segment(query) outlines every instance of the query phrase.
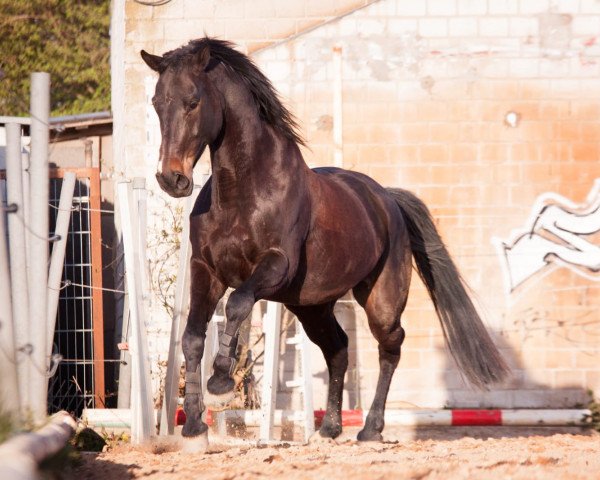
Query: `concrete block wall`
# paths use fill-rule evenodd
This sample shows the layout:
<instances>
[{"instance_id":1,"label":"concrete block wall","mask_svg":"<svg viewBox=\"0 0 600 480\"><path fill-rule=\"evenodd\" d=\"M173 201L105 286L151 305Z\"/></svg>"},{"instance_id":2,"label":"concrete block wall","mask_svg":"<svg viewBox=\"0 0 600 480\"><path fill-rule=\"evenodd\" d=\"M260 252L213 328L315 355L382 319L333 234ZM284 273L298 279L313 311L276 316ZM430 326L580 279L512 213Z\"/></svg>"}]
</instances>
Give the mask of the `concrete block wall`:
<instances>
[{"instance_id":1,"label":"concrete block wall","mask_svg":"<svg viewBox=\"0 0 600 480\"><path fill-rule=\"evenodd\" d=\"M596 263L599 241L593 207L600 194L593 181L600 176L600 52L600 4L593 0L554 1L540 0L430 0L426 1L384 0L373 2L284 2L266 1L173 1L165 6L152 8L126 1L126 110L132 114L121 122L130 136L126 148L129 168L153 169L143 128L146 105L142 87L149 74L137 57L140 48L162 53L206 32L235 42L260 65L298 116L310 148L302 152L311 166L333 164L333 46L343 47L343 141L344 167L367 173L385 185L411 189L428 204L442 235L472 291L486 324L514 369L512 381L484 393L469 390L449 357L433 308L415 273L404 321L407 334L402 359L389 394L389 406L445 407L565 407L587 402L587 389L600 391L600 317L597 306L600 295ZM351 334L351 368L344 406L369 408L378 372L377 349L362 311L353 302L343 302L337 310L340 321ZM501 247L518 239L513 230L526 231L538 205L554 205L588 218L592 227L580 235L572 224L559 232L535 227L535 242L522 261L509 265ZM325 406L325 367L314 349L315 406ZM526 280L512 288L507 280L525 269ZM532 256L547 266L541 268L530 260ZM290 391L281 397L294 404Z\"/></svg>"}]
</instances>

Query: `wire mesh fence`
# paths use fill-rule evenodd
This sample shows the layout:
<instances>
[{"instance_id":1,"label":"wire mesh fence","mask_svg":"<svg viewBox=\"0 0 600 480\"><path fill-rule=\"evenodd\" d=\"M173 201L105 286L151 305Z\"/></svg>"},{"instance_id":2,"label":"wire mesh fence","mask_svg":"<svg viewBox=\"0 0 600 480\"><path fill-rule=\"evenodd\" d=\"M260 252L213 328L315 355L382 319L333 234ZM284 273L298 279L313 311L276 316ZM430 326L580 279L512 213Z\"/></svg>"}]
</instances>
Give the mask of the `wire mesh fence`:
<instances>
[{"instance_id":1,"label":"wire mesh fence","mask_svg":"<svg viewBox=\"0 0 600 480\"><path fill-rule=\"evenodd\" d=\"M79 416L84 408L102 407L104 399L104 351L98 345L103 346L102 329L102 285L98 283L98 273L101 269L100 260L97 250L101 240L99 221L92 216L100 214L93 195L98 196L97 171L93 169L79 169L77 176L65 255L53 346L53 359L62 358L55 369L51 367L48 389L48 413L66 410ZM49 219L49 239L55 229L64 170L50 169ZM7 204L7 190L4 172L0 172L0 200L3 206ZM4 216L8 214L8 208L1 211ZM29 226L23 216L27 231Z\"/></svg>"},{"instance_id":2,"label":"wire mesh fence","mask_svg":"<svg viewBox=\"0 0 600 480\"><path fill-rule=\"evenodd\" d=\"M92 285L92 266L91 245L92 239L90 211L90 179L81 177L76 181L70 225L64 262L62 281L53 347L53 353L58 353L63 357L49 384L48 403L50 413L60 410L66 410L80 415L83 408L95 408L95 385L93 304L93 290L85 285ZM51 207L58 207L62 183L62 178L51 178L50 183L50 195L49 202ZM53 232L58 212L57 208L50 208L50 228Z\"/></svg>"}]
</instances>

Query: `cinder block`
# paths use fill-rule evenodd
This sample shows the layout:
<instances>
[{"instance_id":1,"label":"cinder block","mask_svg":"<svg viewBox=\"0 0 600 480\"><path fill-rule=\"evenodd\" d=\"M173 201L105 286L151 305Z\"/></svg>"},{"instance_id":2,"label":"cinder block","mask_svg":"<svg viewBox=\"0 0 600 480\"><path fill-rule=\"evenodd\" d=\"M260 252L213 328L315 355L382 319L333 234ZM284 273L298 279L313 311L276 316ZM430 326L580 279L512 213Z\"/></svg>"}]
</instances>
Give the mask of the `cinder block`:
<instances>
[{"instance_id":1,"label":"cinder block","mask_svg":"<svg viewBox=\"0 0 600 480\"><path fill-rule=\"evenodd\" d=\"M519 13L526 15L533 15L543 13L549 10L550 6L550 0L521 0L519 3Z\"/></svg>"},{"instance_id":2,"label":"cinder block","mask_svg":"<svg viewBox=\"0 0 600 480\"><path fill-rule=\"evenodd\" d=\"M443 18L421 18L418 22L418 32L420 36L427 37L446 37L448 34L448 23L447 19Z\"/></svg>"},{"instance_id":3,"label":"cinder block","mask_svg":"<svg viewBox=\"0 0 600 480\"><path fill-rule=\"evenodd\" d=\"M553 388L585 388L585 370L562 370L560 371L554 371L554 377Z\"/></svg>"},{"instance_id":4,"label":"cinder block","mask_svg":"<svg viewBox=\"0 0 600 480\"><path fill-rule=\"evenodd\" d=\"M492 15L497 15L508 14L512 15L518 13L518 11L520 0L494 0L488 3L488 13Z\"/></svg>"},{"instance_id":5,"label":"cinder block","mask_svg":"<svg viewBox=\"0 0 600 480\"><path fill-rule=\"evenodd\" d=\"M578 15L573 17L571 25L572 32L574 36L587 36L596 37L600 29L600 15L591 15Z\"/></svg>"},{"instance_id":6,"label":"cinder block","mask_svg":"<svg viewBox=\"0 0 600 480\"><path fill-rule=\"evenodd\" d=\"M456 18L450 18L448 22L449 32L450 37L473 37L477 35L478 28L478 24L476 18L468 17L460 17Z\"/></svg>"},{"instance_id":7,"label":"cinder block","mask_svg":"<svg viewBox=\"0 0 600 480\"><path fill-rule=\"evenodd\" d=\"M427 2L423 1L418 2L412 1L400 0L395 1L396 7L396 13L400 16L409 16L413 17L422 16L426 15L427 11Z\"/></svg>"},{"instance_id":8,"label":"cinder block","mask_svg":"<svg viewBox=\"0 0 600 480\"><path fill-rule=\"evenodd\" d=\"M427 4L427 14L430 16L451 16L457 14L457 9L456 0L438 0L434 1L423 2Z\"/></svg>"},{"instance_id":9,"label":"cinder block","mask_svg":"<svg viewBox=\"0 0 600 480\"><path fill-rule=\"evenodd\" d=\"M485 15L487 12L487 2L479 0L458 0L458 11L459 15Z\"/></svg>"},{"instance_id":10,"label":"cinder block","mask_svg":"<svg viewBox=\"0 0 600 480\"><path fill-rule=\"evenodd\" d=\"M479 35L482 37L504 37L508 36L508 18L498 17L483 17L478 19L479 25Z\"/></svg>"},{"instance_id":11,"label":"cinder block","mask_svg":"<svg viewBox=\"0 0 600 480\"><path fill-rule=\"evenodd\" d=\"M509 20L509 36L514 37L533 37L538 35L538 31L539 23L535 17L510 17Z\"/></svg>"}]
</instances>

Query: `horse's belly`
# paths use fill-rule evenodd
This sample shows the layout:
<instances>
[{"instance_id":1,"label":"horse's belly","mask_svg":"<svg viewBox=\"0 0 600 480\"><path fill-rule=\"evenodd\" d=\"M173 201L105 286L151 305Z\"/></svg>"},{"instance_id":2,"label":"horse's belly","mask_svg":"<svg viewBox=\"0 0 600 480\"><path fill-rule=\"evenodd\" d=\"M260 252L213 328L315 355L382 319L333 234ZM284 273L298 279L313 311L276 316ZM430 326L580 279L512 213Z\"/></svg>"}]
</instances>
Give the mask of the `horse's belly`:
<instances>
[{"instance_id":1,"label":"horse's belly","mask_svg":"<svg viewBox=\"0 0 600 480\"><path fill-rule=\"evenodd\" d=\"M361 239L359 235L341 235L330 232L322 232L319 236L309 239L298 269L297 277L292 284L292 289L296 292L298 304L319 304L339 298L367 277L375 268L382 253L382 246L377 244L369 235Z\"/></svg>"}]
</instances>

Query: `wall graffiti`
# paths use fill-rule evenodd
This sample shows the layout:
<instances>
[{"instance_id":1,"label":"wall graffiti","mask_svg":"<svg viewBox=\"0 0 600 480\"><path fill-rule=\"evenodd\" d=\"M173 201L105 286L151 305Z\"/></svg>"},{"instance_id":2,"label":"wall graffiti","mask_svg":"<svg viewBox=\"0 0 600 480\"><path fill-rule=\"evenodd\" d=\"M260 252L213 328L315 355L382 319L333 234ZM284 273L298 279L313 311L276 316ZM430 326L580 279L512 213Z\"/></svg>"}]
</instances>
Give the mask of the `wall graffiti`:
<instances>
[{"instance_id":1,"label":"wall graffiti","mask_svg":"<svg viewBox=\"0 0 600 480\"><path fill-rule=\"evenodd\" d=\"M512 293L532 277L552 266L568 268L580 275L595 281L600 281L600 246L584 237L600 232L600 179L596 179L585 203L577 204L562 196L554 193L546 193L539 196L535 202L528 220L523 227L512 231L508 240L496 238L491 239L500 255L505 277L505 283L508 293Z\"/></svg>"}]
</instances>

